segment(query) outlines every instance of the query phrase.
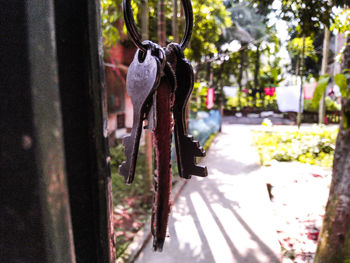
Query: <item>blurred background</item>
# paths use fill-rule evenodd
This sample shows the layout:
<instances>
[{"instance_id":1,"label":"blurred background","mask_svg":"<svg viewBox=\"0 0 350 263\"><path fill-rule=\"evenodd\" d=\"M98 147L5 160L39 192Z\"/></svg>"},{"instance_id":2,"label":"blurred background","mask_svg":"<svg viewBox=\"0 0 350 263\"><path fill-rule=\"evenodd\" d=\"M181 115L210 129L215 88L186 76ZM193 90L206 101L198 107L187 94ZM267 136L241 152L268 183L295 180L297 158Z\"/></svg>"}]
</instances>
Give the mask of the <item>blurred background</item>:
<instances>
[{"instance_id":1,"label":"blurred background","mask_svg":"<svg viewBox=\"0 0 350 263\"><path fill-rule=\"evenodd\" d=\"M193 36L184 54L193 66L195 77L194 89L188 106L187 120L189 133L207 150L224 125L254 125L252 139L262 166L276 166L278 162L289 162L307 164L307 169L326 169L328 176L310 170L314 178L326 178L321 187L326 189L320 211L322 218L311 218L312 223L302 226L305 240L297 240L283 228L278 231L282 256L289 262L312 262L323 217L327 197L336 139L342 111L341 105L348 97L349 57L345 55L348 49L350 25L350 12L347 1L291 1L269 0L254 1L246 0L192 0L194 20ZM131 186L125 186L122 178L118 173L118 167L124 159L121 138L131 132L133 111L131 102L126 90L126 76L136 48L128 38L123 16L121 0L101 0L101 8L104 48L104 60L107 89L109 140L112 166L114 213L117 255L120 260L128 258L127 248L149 217L152 204L152 186L154 163L151 134L144 131L138 160L135 183ZM142 37L164 45L181 40L186 25L181 0L138 0L131 2L136 23ZM266 183L271 200L278 197L278 182L273 180ZM173 185L178 183L176 160L173 152Z\"/></svg>"}]
</instances>

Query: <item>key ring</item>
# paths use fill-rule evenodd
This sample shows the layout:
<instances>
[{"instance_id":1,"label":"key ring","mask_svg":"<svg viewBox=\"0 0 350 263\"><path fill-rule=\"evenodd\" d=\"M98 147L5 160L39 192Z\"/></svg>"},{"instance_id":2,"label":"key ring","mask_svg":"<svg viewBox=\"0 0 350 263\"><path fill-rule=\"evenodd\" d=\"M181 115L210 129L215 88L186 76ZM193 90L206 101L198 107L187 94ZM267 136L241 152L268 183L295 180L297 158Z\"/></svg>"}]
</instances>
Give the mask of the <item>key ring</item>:
<instances>
[{"instance_id":1,"label":"key ring","mask_svg":"<svg viewBox=\"0 0 350 263\"><path fill-rule=\"evenodd\" d=\"M123 11L125 23L129 34L132 41L137 47L145 53L147 50L147 46L143 44L142 45L141 36L138 31L133 16L133 12L131 6L131 0L123 0ZM190 40L192 34L193 24L193 12L192 7L191 0L181 0L183 5L185 14L186 22L185 32L182 40L180 44L182 51L184 51Z\"/></svg>"}]
</instances>

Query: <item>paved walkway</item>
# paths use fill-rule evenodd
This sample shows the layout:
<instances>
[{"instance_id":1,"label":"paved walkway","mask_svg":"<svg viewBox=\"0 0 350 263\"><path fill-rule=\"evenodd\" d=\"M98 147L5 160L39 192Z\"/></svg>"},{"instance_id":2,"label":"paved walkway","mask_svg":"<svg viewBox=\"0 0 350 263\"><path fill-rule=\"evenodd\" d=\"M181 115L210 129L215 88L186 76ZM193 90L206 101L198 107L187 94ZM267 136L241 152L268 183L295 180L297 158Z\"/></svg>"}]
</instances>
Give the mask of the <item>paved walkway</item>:
<instances>
[{"instance_id":1,"label":"paved walkway","mask_svg":"<svg viewBox=\"0 0 350 263\"><path fill-rule=\"evenodd\" d=\"M192 178L185 187L177 201L173 207L169 224L169 237L165 242L163 252L153 252L150 241L135 262L139 263L252 263L273 263L280 262L279 255L280 248L277 239L268 194L262 177L259 173L258 155L251 144L251 129L255 126L246 126L226 123L221 134L215 139L203 163L208 166L209 176L205 178Z\"/></svg>"}]
</instances>

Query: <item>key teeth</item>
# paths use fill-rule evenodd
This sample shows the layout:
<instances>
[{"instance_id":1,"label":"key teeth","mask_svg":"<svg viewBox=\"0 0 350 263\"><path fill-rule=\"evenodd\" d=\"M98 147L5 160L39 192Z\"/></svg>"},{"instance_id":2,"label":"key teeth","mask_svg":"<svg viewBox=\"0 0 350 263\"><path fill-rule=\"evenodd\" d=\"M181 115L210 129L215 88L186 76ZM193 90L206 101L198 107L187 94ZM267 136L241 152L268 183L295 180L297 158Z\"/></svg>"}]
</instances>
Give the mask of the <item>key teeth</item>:
<instances>
[{"instance_id":1,"label":"key teeth","mask_svg":"<svg viewBox=\"0 0 350 263\"><path fill-rule=\"evenodd\" d=\"M194 156L197 157L204 157L206 155L205 150L201 147L199 142L196 140L194 140L192 135L186 135L186 136L190 142L191 142L193 146Z\"/></svg>"},{"instance_id":2,"label":"key teeth","mask_svg":"<svg viewBox=\"0 0 350 263\"><path fill-rule=\"evenodd\" d=\"M129 184L132 183L128 181L130 181L128 174L127 176L127 171L125 170L126 168L127 162L125 161L123 161L121 165L119 167L119 174L124 177L124 182L125 184Z\"/></svg>"},{"instance_id":3,"label":"key teeth","mask_svg":"<svg viewBox=\"0 0 350 263\"><path fill-rule=\"evenodd\" d=\"M129 174L129 170L127 166L128 164L128 160L124 160L119 167L119 174L124 177L124 183L128 185L130 185L131 184L133 180ZM127 152L127 148L126 146L129 142L130 144L131 136L125 136L122 141L122 143L124 147L124 155L127 156L128 156Z\"/></svg>"},{"instance_id":4,"label":"key teeth","mask_svg":"<svg viewBox=\"0 0 350 263\"><path fill-rule=\"evenodd\" d=\"M154 252L155 251L162 252L164 243L165 241L165 239L157 237L158 238L154 238L153 245Z\"/></svg>"},{"instance_id":5,"label":"key teeth","mask_svg":"<svg viewBox=\"0 0 350 263\"><path fill-rule=\"evenodd\" d=\"M204 149L202 148L204 147L199 146L198 149L199 150L198 155L195 156L198 157L205 157L206 155L206 153Z\"/></svg>"},{"instance_id":6,"label":"key teeth","mask_svg":"<svg viewBox=\"0 0 350 263\"><path fill-rule=\"evenodd\" d=\"M126 146L129 142L131 137L132 136L128 135L124 137L122 141L122 143L124 147L124 153L126 149Z\"/></svg>"},{"instance_id":7,"label":"key teeth","mask_svg":"<svg viewBox=\"0 0 350 263\"><path fill-rule=\"evenodd\" d=\"M191 174L195 176L203 177L207 177L208 175L207 167L205 166L198 165L194 165L193 169Z\"/></svg>"},{"instance_id":8,"label":"key teeth","mask_svg":"<svg viewBox=\"0 0 350 263\"><path fill-rule=\"evenodd\" d=\"M185 174L183 170L179 176L185 179L191 179L192 176L205 177L209 176L208 175L208 171L206 166L197 165L193 165L193 166L189 172L186 173Z\"/></svg>"},{"instance_id":9,"label":"key teeth","mask_svg":"<svg viewBox=\"0 0 350 263\"><path fill-rule=\"evenodd\" d=\"M201 177L207 177L208 175L208 171L206 166L198 166L204 169L203 176Z\"/></svg>"}]
</instances>

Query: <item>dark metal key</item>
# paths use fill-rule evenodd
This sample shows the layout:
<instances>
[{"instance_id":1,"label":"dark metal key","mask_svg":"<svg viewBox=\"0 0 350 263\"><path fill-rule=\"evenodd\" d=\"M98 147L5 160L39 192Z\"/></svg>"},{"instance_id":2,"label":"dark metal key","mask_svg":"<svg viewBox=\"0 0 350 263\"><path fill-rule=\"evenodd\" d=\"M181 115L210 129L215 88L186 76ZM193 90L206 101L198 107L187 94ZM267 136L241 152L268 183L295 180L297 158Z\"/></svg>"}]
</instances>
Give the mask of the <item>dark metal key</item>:
<instances>
[{"instance_id":1,"label":"dark metal key","mask_svg":"<svg viewBox=\"0 0 350 263\"><path fill-rule=\"evenodd\" d=\"M194 75L192 66L185 58L182 50L179 44L172 43L167 46L167 57L171 64L176 75L177 81L177 87L175 93L175 102L173 108L173 112L175 123L174 128L177 159L179 174L182 178L190 179L192 175L203 177L208 176L207 168L196 164L196 157L201 157L205 156L205 152L202 147L200 147L199 142L194 140L192 136L187 134L186 116L186 106L193 89L194 79Z\"/></svg>"},{"instance_id":2,"label":"dark metal key","mask_svg":"<svg viewBox=\"0 0 350 263\"><path fill-rule=\"evenodd\" d=\"M126 82L127 91L133 106L133 124L131 134L123 139L123 144L125 147L125 152L126 160L120 165L119 170L120 174L124 177L126 184L131 184L134 178L135 169L139 147L139 143L142 130L142 123L146 116L149 109L150 101L155 90L159 86L161 69L161 64L157 57L153 56L149 48L145 54L139 50L137 51L133 60L129 67ZM141 58L143 54L145 58Z\"/></svg>"}]
</instances>

